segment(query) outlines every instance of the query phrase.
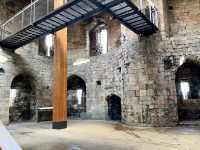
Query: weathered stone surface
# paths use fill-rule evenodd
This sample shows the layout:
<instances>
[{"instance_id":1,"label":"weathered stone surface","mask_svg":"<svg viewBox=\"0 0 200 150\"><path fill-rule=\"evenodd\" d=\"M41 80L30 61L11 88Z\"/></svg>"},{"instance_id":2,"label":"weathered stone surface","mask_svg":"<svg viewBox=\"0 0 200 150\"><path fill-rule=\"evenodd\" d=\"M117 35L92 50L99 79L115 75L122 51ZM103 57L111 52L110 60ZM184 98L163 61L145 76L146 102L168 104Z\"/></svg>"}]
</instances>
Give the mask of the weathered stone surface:
<instances>
[{"instance_id":1,"label":"weathered stone surface","mask_svg":"<svg viewBox=\"0 0 200 150\"><path fill-rule=\"evenodd\" d=\"M132 125L170 126L174 125L178 122L177 107L177 102L175 80L175 74L179 66L179 62L182 57L199 61L200 54L199 50L200 46L200 22L199 18L200 12L200 5L199 0L195 0L191 1L185 0L180 1L176 0L170 0L165 5L163 0L156 3L160 12L160 16L165 18L161 18L160 27L161 31L154 35L147 37L141 37L135 34L125 27L112 17L106 14L101 14L97 17L69 27L68 42L69 47L68 64L68 76L76 75L82 78L86 84L86 102L87 104L86 119L108 119L108 109L106 97L112 94L116 94L121 98L122 108L122 122ZM8 120L9 89L13 78L17 75L21 73L27 72L33 76L36 82L37 92L37 100L40 106L51 106L52 69L52 59L41 56L38 56L38 49L37 42L34 42L16 51L17 54L9 54L2 50L0 51L0 55L6 56L9 60L5 63L0 63L0 68L4 68L5 72L0 74L0 118L4 120ZM108 27L108 54L91 57L89 55L89 32L94 25L97 19L104 20ZM167 62L167 68L165 58L172 58L173 62ZM4 11L0 15L4 17L0 20L5 20ZM101 86L97 85L97 81L101 81Z\"/></svg>"}]
</instances>

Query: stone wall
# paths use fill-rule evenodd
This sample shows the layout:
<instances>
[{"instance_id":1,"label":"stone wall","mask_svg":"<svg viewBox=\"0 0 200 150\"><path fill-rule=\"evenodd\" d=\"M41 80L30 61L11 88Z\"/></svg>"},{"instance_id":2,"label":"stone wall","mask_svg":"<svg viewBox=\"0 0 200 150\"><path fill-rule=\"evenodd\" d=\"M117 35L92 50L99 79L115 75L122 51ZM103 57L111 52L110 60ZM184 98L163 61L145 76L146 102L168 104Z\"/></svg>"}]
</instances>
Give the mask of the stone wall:
<instances>
[{"instance_id":1,"label":"stone wall","mask_svg":"<svg viewBox=\"0 0 200 150\"><path fill-rule=\"evenodd\" d=\"M121 31L122 38L126 40L122 41L122 50L124 47L124 54L123 58L127 65L128 63L128 67L124 67L125 81L128 80L122 88L124 89L123 100L126 106L123 110L123 118L126 123L137 125L169 126L173 126L178 123L177 104L177 96L175 82L175 74L180 65L180 61L184 56L184 61L192 57L195 58L199 56L200 40L200 29L199 22L200 8L199 0L189 1L182 1L176 0L174 1L168 1L168 4L164 1L158 1L157 4L160 15L160 17L168 17L166 18L160 18L160 32L150 37L140 37L131 35L130 31L126 29ZM170 68L165 66L169 64L165 61L169 58Z\"/></svg>"},{"instance_id":2,"label":"stone wall","mask_svg":"<svg viewBox=\"0 0 200 150\"><path fill-rule=\"evenodd\" d=\"M166 33L165 36L159 34L155 35L151 38L143 39L149 42L146 44L146 48L149 52L146 58L148 61L148 67L150 76L153 80L154 84L154 90L155 94L152 99L153 107L154 107L152 115L154 120L152 124L156 126L166 126L173 125L177 124L178 120L177 109L177 101L175 81L175 74L177 70L180 66L180 61L183 60L183 62L190 58L195 59L199 57L200 39L200 29L198 16L200 15L200 5L198 0L190 1L185 0L181 1L177 0L170 0L167 7L168 9L168 16L169 32ZM165 66L170 63L170 68ZM168 64L166 59L169 59Z\"/></svg>"},{"instance_id":3,"label":"stone wall","mask_svg":"<svg viewBox=\"0 0 200 150\"><path fill-rule=\"evenodd\" d=\"M15 51L15 53L0 48L0 56L1 58L0 63L0 67L1 69L2 67L5 72L0 74L0 119L6 122L8 121L9 109L9 101L11 84L13 79L18 75L23 74L27 74L31 76L34 80L36 87L36 100L38 104L38 107L46 106L50 106L52 105L51 101L51 97L52 75L52 58L50 58L43 56L39 56L38 53L38 41L36 40L30 44L23 47ZM21 1L17 2L16 0L14 3L14 7L10 6L10 7L8 7L6 1L2 1L0 5L1 9L0 10L0 22L3 22L22 8L27 4ZM12 12L9 8L12 7Z\"/></svg>"},{"instance_id":4,"label":"stone wall","mask_svg":"<svg viewBox=\"0 0 200 150\"><path fill-rule=\"evenodd\" d=\"M17 0L13 1L9 0L1 0L0 3L0 23L2 23L6 21L6 20L14 15L28 4L32 1L30 0Z\"/></svg>"},{"instance_id":5,"label":"stone wall","mask_svg":"<svg viewBox=\"0 0 200 150\"><path fill-rule=\"evenodd\" d=\"M68 77L72 75L76 75L80 77L85 81L86 85L87 119L108 119L108 105L106 101L106 97L112 94L118 95L121 99L122 105L122 120L125 124L144 126L172 126L178 124L177 105L177 101L175 81L175 74L180 65L179 61L185 59L190 58L199 60L200 52L199 53L200 43L200 22L199 18L200 12L200 4L198 0L168 0L157 1L158 9L160 13L160 32L151 36L147 37L138 36L122 25L117 20L106 14L101 14L98 16L76 24L68 28L68 43L69 47L68 64ZM11 82L14 77L21 73L27 72L32 75L37 83L37 99L40 105L45 106L51 105L52 67L52 59L47 58L42 56L38 56L38 49L37 42L34 42L20 49L14 54L1 50L0 54L8 58L7 63L0 63L0 68L4 69L5 73L0 74L0 118L4 120L8 119L8 111L9 91ZM94 25L96 19L103 19L108 25L109 36L108 53L104 55L89 57L89 32Z\"/></svg>"},{"instance_id":6,"label":"stone wall","mask_svg":"<svg viewBox=\"0 0 200 150\"><path fill-rule=\"evenodd\" d=\"M15 76L22 74L30 74L35 81L36 89L36 100L38 104L38 107L47 106L51 106L51 96L52 70L52 59L46 58L42 56L38 56L38 49L34 42L31 44L26 46L22 48L17 50L15 54L11 53L8 54L5 50L0 50L0 55L5 57L8 60L4 63L0 63L0 67L4 69L5 71L6 72L0 75L1 80L0 78L1 83L0 84L1 92L0 96L1 110L0 108L1 119L4 121L8 120L8 112L9 102L11 83Z\"/></svg>"},{"instance_id":7,"label":"stone wall","mask_svg":"<svg viewBox=\"0 0 200 150\"><path fill-rule=\"evenodd\" d=\"M121 82L120 61L118 61L122 59L121 49L119 47L120 37L120 33L121 27L119 22L115 20L110 16L106 14L102 14L98 16L85 21L82 23L76 24L69 28L69 42L68 40L69 45L68 66L68 76L75 75L79 76L85 81L86 85L86 97L87 119L108 119L108 111L106 97L111 94L116 94L121 96ZM95 24L97 19L104 20L107 24L109 41L108 42L108 54L90 57L89 48L89 31L93 28ZM100 80L101 85L96 84Z\"/></svg>"}]
</instances>

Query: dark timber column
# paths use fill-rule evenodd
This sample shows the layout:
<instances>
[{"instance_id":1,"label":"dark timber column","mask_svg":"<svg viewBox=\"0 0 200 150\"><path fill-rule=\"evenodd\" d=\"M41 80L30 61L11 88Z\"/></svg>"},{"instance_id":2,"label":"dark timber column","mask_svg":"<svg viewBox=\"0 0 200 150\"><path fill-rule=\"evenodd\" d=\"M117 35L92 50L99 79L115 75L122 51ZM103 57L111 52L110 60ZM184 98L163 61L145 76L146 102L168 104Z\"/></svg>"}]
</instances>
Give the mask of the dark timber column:
<instances>
[{"instance_id":1,"label":"dark timber column","mask_svg":"<svg viewBox=\"0 0 200 150\"><path fill-rule=\"evenodd\" d=\"M64 29L59 31L55 33L55 43L53 71L54 76L53 85L53 108L54 106L53 113L53 128L56 129L62 129L67 127L67 102L66 97L67 81L66 77L67 79L67 28ZM64 1L65 0L54 0L54 7L55 9L58 7L63 5Z\"/></svg>"}]
</instances>

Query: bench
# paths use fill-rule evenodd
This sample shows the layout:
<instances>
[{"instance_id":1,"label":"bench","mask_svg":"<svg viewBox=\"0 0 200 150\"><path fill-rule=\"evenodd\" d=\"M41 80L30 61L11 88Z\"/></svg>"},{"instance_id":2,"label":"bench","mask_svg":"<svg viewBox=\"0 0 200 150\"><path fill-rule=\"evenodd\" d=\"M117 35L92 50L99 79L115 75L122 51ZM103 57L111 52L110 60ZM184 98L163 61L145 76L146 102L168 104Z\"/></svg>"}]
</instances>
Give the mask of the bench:
<instances>
[{"instance_id":1,"label":"bench","mask_svg":"<svg viewBox=\"0 0 200 150\"><path fill-rule=\"evenodd\" d=\"M37 122L46 121L51 121L52 119L52 115L53 107L41 107L37 108Z\"/></svg>"}]
</instances>

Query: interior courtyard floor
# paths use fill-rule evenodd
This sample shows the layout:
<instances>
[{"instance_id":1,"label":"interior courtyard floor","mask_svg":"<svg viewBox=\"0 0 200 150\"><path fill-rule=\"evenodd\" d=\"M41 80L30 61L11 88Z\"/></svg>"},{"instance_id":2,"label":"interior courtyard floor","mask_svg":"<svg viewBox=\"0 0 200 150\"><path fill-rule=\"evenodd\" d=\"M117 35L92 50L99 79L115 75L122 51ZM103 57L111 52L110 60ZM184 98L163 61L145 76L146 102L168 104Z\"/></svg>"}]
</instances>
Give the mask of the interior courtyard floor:
<instances>
[{"instance_id":1,"label":"interior courtyard floor","mask_svg":"<svg viewBox=\"0 0 200 150\"><path fill-rule=\"evenodd\" d=\"M182 126L170 128L134 128L130 129L120 124L115 122L101 121L97 121L70 120L68 123L68 128L60 130L51 130L51 122L35 123L31 122L27 123L22 123L12 124L7 127L10 132L17 142L22 146L23 150L199 150L200 148L199 144L200 134L200 126Z\"/></svg>"}]
</instances>

